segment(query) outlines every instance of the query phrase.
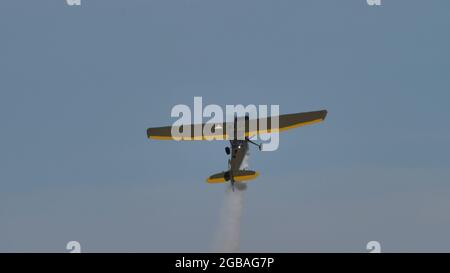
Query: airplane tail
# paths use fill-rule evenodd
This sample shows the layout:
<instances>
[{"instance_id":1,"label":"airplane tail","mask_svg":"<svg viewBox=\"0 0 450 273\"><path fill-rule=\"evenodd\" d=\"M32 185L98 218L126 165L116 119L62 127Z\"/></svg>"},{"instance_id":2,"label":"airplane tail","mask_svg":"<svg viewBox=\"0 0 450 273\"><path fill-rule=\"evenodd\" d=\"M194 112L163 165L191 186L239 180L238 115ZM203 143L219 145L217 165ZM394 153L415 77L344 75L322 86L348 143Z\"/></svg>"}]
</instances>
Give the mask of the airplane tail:
<instances>
[{"instance_id":1,"label":"airplane tail","mask_svg":"<svg viewBox=\"0 0 450 273\"><path fill-rule=\"evenodd\" d=\"M215 174L211 176L207 179L207 182L212 184L217 183L224 183L228 181L241 182L252 180L256 178L259 174L259 173L255 171L245 170L240 170L232 172L228 171Z\"/></svg>"}]
</instances>

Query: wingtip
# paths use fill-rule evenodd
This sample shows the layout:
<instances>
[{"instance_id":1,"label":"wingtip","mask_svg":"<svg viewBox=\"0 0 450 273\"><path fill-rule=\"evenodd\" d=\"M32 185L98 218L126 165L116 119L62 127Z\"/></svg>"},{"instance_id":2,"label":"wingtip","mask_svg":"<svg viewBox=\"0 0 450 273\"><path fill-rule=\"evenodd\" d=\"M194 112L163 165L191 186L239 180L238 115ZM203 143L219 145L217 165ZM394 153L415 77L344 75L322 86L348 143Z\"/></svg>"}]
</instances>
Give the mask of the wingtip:
<instances>
[{"instance_id":1,"label":"wingtip","mask_svg":"<svg viewBox=\"0 0 450 273\"><path fill-rule=\"evenodd\" d=\"M325 120L328 114L328 110L325 109L321 111L323 114L322 120Z\"/></svg>"}]
</instances>

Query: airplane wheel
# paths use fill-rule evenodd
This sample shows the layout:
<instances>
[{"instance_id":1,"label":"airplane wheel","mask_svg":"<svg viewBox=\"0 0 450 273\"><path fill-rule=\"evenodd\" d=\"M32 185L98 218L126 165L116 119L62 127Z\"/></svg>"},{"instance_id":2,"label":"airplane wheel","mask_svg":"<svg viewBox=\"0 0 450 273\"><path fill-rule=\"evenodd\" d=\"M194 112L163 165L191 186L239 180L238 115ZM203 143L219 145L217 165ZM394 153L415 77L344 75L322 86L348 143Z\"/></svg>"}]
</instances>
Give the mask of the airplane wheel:
<instances>
[{"instance_id":1,"label":"airplane wheel","mask_svg":"<svg viewBox=\"0 0 450 273\"><path fill-rule=\"evenodd\" d=\"M225 151L228 156L230 153L230 148L229 147L225 147Z\"/></svg>"}]
</instances>

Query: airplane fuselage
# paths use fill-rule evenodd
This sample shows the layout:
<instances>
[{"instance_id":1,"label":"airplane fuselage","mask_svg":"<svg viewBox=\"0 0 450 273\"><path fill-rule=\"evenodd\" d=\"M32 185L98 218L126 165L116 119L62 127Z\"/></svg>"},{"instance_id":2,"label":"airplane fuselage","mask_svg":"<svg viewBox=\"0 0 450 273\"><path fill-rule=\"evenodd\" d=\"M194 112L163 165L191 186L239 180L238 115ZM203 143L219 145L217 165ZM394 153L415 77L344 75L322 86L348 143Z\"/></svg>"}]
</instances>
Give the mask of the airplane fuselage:
<instances>
[{"instance_id":1,"label":"airplane fuselage","mask_svg":"<svg viewBox=\"0 0 450 273\"><path fill-rule=\"evenodd\" d=\"M246 155L249 148L248 142L245 140L230 140L231 150L230 162L229 167L231 175L231 180L233 172L236 172L241 169L243 161Z\"/></svg>"}]
</instances>

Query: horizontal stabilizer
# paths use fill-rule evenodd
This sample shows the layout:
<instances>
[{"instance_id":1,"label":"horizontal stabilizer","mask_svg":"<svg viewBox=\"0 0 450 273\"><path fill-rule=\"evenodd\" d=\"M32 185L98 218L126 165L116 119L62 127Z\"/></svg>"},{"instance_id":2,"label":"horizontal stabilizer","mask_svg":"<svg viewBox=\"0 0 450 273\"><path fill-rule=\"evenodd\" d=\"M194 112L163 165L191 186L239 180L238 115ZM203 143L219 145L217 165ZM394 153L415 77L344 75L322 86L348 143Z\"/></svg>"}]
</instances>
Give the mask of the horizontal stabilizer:
<instances>
[{"instance_id":1,"label":"horizontal stabilizer","mask_svg":"<svg viewBox=\"0 0 450 273\"><path fill-rule=\"evenodd\" d=\"M259 173L255 171L245 170L240 170L238 171L233 173L233 177L236 182L241 182L255 179L259 174Z\"/></svg>"},{"instance_id":2,"label":"horizontal stabilizer","mask_svg":"<svg viewBox=\"0 0 450 273\"><path fill-rule=\"evenodd\" d=\"M211 176L207 179L208 184L209 183L222 183L233 180L236 182L241 182L255 179L259 174L258 172L247 170L241 170L237 171L232 172L232 178L229 171L225 172L218 173Z\"/></svg>"}]
</instances>

